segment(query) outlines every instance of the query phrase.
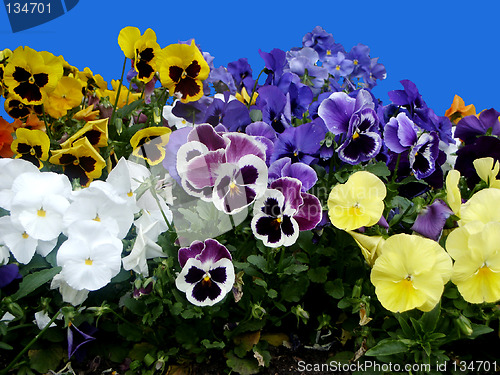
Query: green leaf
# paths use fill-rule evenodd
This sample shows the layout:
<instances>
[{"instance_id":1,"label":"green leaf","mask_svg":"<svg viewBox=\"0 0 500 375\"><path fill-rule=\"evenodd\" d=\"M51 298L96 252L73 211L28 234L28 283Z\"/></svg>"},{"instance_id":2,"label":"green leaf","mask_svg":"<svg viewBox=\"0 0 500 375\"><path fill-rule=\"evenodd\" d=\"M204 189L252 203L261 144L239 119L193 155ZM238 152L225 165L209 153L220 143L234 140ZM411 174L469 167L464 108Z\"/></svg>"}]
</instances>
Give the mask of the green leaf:
<instances>
[{"instance_id":1,"label":"green leaf","mask_svg":"<svg viewBox=\"0 0 500 375\"><path fill-rule=\"evenodd\" d=\"M267 262L265 258L261 255L251 255L247 257L247 261L251 264L255 266L259 269L265 272L266 272Z\"/></svg>"},{"instance_id":2,"label":"green leaf","mask_svg":"<svg viewBox=\"0 0 500 375\"><path fill-rule=\"evenodd\" d=\"M252 122L262 121L262 112L259 110L254 110L256 109L252 110L251 110L249 114L250 114L250 118L252 119Z\"/></svg>"},{"instance_id":3,"label":"green leaf","mask_svg":"<svg viewBox=\"0 0 500 375\"><path fill-rule=\"evenodd\" d=\"M381 340L377 345L370 349L364 354L367 356L383 356L401 353L405 353L408 349L407 345L404 344L398 340L390 339Z\"/></svg>"},{"instance_id":4,"label":"green leaf","mask_svg":"<svg viewBox=\"0 0 500 375\"><path fill-rule=\"evenodd\" d=\"M288 275L292 275L300 273L305 271L308 270L309 267L307 265L301 264L292 264L284 269L282 273L283 274Z\"/></svg>"},{"instance_id":5,"label":"green leaf","mask_svg":"<svg viewBox=\"0 0 500 375\"><path fill-rule=\"evenodd\" d=\"M325 283L327 280L327 276L329 269L326 267L318 267L316 268L311 268L307 273L309 278L312 282L319 283Z\"/></svg>"},{"instance_id":6,"label":"green leaf","mask_svg":"<svg viewBox=\"0 0 500 375\"><path fill-rule=\"evenodd\" d=\"M267 289L267 283L263 280L258 278L257 277L254 281L255 284L260 286L266 289Z\"/></svg>"},{"instance_id":7,"label":"green leaf","mask_svg":"<svg viewBox=\"0 0 500 375\"><path fill-rule=\"evenodd\" d=\"M344 297L344 289L343 284L341 279L337 279L335 280L326 282L325 287L325 291L332 297L336 299L340 299Z\"/></svg>"},{"instance_id":8,"label":"green leaf","mask_svg":"<svg viewBox=\"0 0 500 375\"><path fill-rule=\"evenodd\" d=\"M268 292L268 297L272 299L276 298L278 295L277 291L273 289L269 289Z\"/></svg>"},{"instance_id":9,"label":"green leaf","mask_svg":"<svg viewBox=\"0 0 500 375\"><path fill-rule=\"evenodd\" d=\"M415 335L414 331L410 326L408 323L406 318L401 314L395 314L396 318L398 321L403 331L404 336L407 338L413 338Z\"/></svg>"},{"instance_id":10,"label":"green leaf","mask_svg":"<svg viewBox=\"0 0 500 375\"><path fill-rule=\"evenodd\" d=\"M241 359L236 356L230 351L227 356L228 358L226 364L235 372L242 375L250 375L259 373L260 369L256 360L247 359L245 358Z\"/></svg>"},{"instance_id":11,"label":"green leaf","mask_svg":"<svg viewBox=\"0 0 500 375\"><path fill-rule=\"evenodd\" d=\"M131 113L138 107L143 104L144 100L140 99L133 102L129 104L124 106L116 111L115 118L124 118L130 116Z\"/></svg>"},{"instance_id":12,"label":"green leaf","mask_svg":"<svg viewBox=\"0 0 500 375\"><path fill-rule=\"evenodd\" d=\"M377 176L382 177L386 177L390 176L390 171L385 162L380 161L374 164L369 164L364 167L364 171L365 170L374 174Z\"/></svg>"},{"instance_id":13,"label":"green leaf","mask_svg":"<svg viewBox=\"0 0 500 375\"><path fill-rule=\"evenodd\" d=\"M0 341L0 349L5 350L12 350L13 348L12 346L6 343Z\"/></svg>"},{"instance_id":14,"label":"green leaf","mask_svg":"<svg viewBox=\"0 0 500 375\"><path fill-rule=\"evenodd\" d=\"M441 312L441 307L439 302L432 310L423 314L420 320L424 332L429 333L433 332L436 328Z\"/></svg>"},{"instance_id":15,"label":"green leaf","mask_svg":"<svg viewBox=\"0 0 500 375\"><path fill-rule=\"evenodd\" d=\"M30 364L31 368L41 373L47 373L49 370L57 368L64 355L64 350L59 346L55 346L46 349L36 350L29 350L28 355L30 359Z\"/></svg>"},{"instance_id":16,"label":"green leaf","mask_svg":"<svg viewBox=\"0 0 500 375\"><path fill-rule=\"evenodd\" d=\"M494 331L494 329L485 325L482 325L471 323L471 326L473 330L473 333L469 336L466 337L469 339L474 339L479 336L482 335L490 333Z\"/></svg>"},{"instance_id":17,"label":"green leaf","mask_svg":"<svg viewBox=\"0 0 500 375\"><path fill-rule=\"evenodd\" d=\"M15 294L11 296L12 301L15 301L21 298L26 296L37 289L39 287L51 280L53 277L61 271L62 267L57 267L46 269L33 273L24 277L22 281L19 286L19 290Z\"/></svg>"}]
</instances>

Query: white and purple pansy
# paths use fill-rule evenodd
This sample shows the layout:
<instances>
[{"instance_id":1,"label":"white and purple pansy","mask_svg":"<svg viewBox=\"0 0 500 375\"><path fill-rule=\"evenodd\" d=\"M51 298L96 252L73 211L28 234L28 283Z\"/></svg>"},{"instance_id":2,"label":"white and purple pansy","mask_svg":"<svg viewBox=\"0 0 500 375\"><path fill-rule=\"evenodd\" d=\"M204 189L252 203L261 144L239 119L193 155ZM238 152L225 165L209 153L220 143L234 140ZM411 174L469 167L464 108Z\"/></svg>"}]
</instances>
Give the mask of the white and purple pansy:
<instances>
[{"instance_id":1,"label":"white and purple pansy","mask_svg":"<svg viewBox=\"0 0 500 375\"><path fill-rule=\"evenodd\" d=\"M302 187L301 181L295 178L284 177L276 180L271 184L270 189L266 190L263 197L256 200L254 207L254 216L251 222L252 230L256 238L261 239L265 245L270 247L289 246L295 243L298 237L300 231L313 229L320 222L322 215L320 202L315 196L301 191Z\"/></svg>"},{"instance_id":2,"label":"white and purple pansy","mask_svg":"<svg viewBox=\"0 0 500 375\"><path fill-rule=\"evenodd\" d=\"M267 180L266 154L264 145L253 137L242 133L218 133L210 124L203 124L194 128L188 136L188 142L179 148L177 155L177 170L181 180L181 184L187 193L208 202L216 200L216 206L221 210L227 213L235 213L247 206L263 193ZM236 198L237 204L227 202L227 198L234 194L239 191ZM249 193L243 198L242 193ZM218 186L214 193L214 186ZM239 184L241 189L236 189Z\"/></svg>"},{"instance_id":3,"label":"white and purple pansy","mask_svg":"<svg viewBox=\"0 0 500 375\"><path fill-rule=\"evenodd\" d=\"M194 240L188 248L181 248L178 253L178 259L182 269L176 279L176 287L181 291L186 293L187 300L193 304L199 306L211 306L221 301L225 296L232 289L235 279L234 267L232 263L232 258L227 248L214 239L208 239L203 242Z\"/></svg>"},{"instance_id":4,"label":"white and purple pansy","mask_svg":"<svg viewBox=\"0 0 500 375\"><path fill-rule=\"evenodd\" d=\"M268 170L264 161L260 158L252 154L248 154L239 159L237 163L228 163L221 165L218 171L218 177L215 183L213 193L213 203L219 210L228 214L238 213L251 204L258 198L263 195L267 187L268 177Z\"/></svg>"}]
</instances>

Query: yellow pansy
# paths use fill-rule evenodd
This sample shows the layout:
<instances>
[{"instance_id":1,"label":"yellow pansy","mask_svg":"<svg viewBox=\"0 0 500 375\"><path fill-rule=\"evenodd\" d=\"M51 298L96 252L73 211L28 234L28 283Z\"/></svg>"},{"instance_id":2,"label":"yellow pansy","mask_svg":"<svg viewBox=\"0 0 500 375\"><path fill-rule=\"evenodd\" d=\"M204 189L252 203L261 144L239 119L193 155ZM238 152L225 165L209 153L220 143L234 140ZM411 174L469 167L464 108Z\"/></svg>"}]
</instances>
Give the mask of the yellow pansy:
<instances>
[{"instance_id":1,"label":"yellow pansy","mask_svg":"<svg viewBox=\"0 0 500 375\"><path fill-rule=\"evenodd\" d=\"M61 148L68 148L72 146L76 140L86 137L89 140L90 144L96 148L102 147L106 147L108 144L108 118L104 118L106 119L101 119L92 121L88 121L84 126L69 138L65 142L61 144Z\"/></svg>"},{"instance_id":2,"label":"yellow pansy","mask_svg":"<svg viewBox=\"0 0 500 375\"><path fill-rule=\"evenodd\" d=\"M44 166L42 162L48 159L48 153L50 146L50 140L46 133L40 130L33 130L22 128L18 128L16 131L16 138L11 145L11 150L16 154L16 158L20 158L31 162L40 169Z\"/></svg>"},{"instance_id":3,"label":"yellow pansy","mask_svg":"<svg viewBox=\"0 0 500 375\"><path fill-rule=\"evenodd\" d=\"M164 48L160 57L159 67L160 79L162 85L167 87L171 95L176 97L184 103L200 99L203 95L203 85L202 81L208 78L210 69L202 54L195 44L193 39L191 45L183 44L173 44Z\"/></svg>"},{"instance_id":4,"label":"yellow pansy","mask_svg":"<svg viewBox=\"0 0 500 375\"><path fill-rule=\"evenodd\" d=\"M126 57L133 60L134 68L137 72L137 79L146 83L152 79L156 71L156 60L161 51L160 47L156 40L156 34L152 29L148 28L142 36L138 28L129 26L122 29L118 37L118 42Z\"/></svg>"},{"instance_id":5,"label":"yellow pansy","mask_svg":"<svg viewBox=\"0 0 500 375\"><path fill-rule=\"evenodd\" d=\"M246 105L255 105L259 93L255 92L253 94L251 99L250 96L247 91L245 87L243 87L240 93L236 93L235 95L236 99Z\"/></svg>"},{"instance_id":6,"label":"yellow pansy","mask_svg":"<svg viewBox=\"0 0 500 375\"><path fill-rule=\"evenodd\" d=\"M447 175L446 180L446 197L447 203L450 208L454 213L455 215L459 215L462 202L461 199L461 195L460 190L458 185L460 178L460 172L456 170L450 170Z\"/></svg>"},{"instance_id":7,"label":"yellow pansy","mask_svg":"<svg viewBox=\"0 0 500 375\"><path fill-rule=\"evenodd\" d=\"M466 301L472 303L495 302L500 300L500 222L492 222L485 224L478 222L471 222L456 229L447 237L446 247L449 253L455 259L451 281L456 284L459 291Z\"/></svg>"},{"instance_id":8,"label":"yellow pansy","mask_svg":"<svg viewBox=\"0 0 500 375\"><path fill-rule=\"evenodd\" d=\"M151 165L157 165L165 158L165 151L164 146L168 143L171 129L166 127L150 127L137 131L129 141L133 148L133 155L144 159Z\"/></svg>"},{"instance_id":9,"label":"yellow pansy","mask_svg":"<svg viewBox=\"0 0 500 375\"><path fill-rule=\"evenodd\" d=\"M126 105L131 103L139 99L141 95L140 93L134 93L129 91L126 87L122 85L120 89L120 93L117 104L117 108L121 108ZM101 96L108 96L111 104L114 105L115 101L116 101L119 84L119 80L112 80L111 84L114 90L104 90Z\"/></svg>"},{"instance_id":10,"label":"yellow pansy","mask_svg":"<svg viewBox=\"0 0 500 375\"><path fill-rule=\"evenodd\" d=\"M387 309L393 312L402 312L416 308L423 311L431 311L439 301L444 289L444 285L450 278L452 271L452 262L450 257L438 243L432 240L415 235L398 234L388 238L383 245L381 253L375 261L370 278L375 288L375 292L381 304Z\"/></svg>"},{"instance_id":11,"label":"yellow pansy","mask_svg":"<svg viewBox=\"0 0 500 375\"><path fill-rule=\"evenodd\" d=\"M487 157L474 160L473 163L476 172L481 179L487 183L489 187L496 188L500 188L500 181L496 178L500 170L500 164L498 160L496 161L491 157Z\"/></svg>"},{"instance_id":12,"label":"yellow pansy","mask_svg":"<svg viewBox=\"0 0 500 375\"><path fill-rule=\"evenodd\" d=\"M52 156L49 161L53 164L62 165L65 173L71 180L78 179L81 186L88 186L92 180L100 177L106 164L105 160L102 157L91 144L87 138L80 138L73 143L72 147L60 150L52 151Z\"/></svg>"},{"instance_id":13,"label":"yellow pansy","mask_svg":"<svg viewBox=\"0 0 500 375\"><path fill-rule=\"evenodd\" d=\"M485 224L491 222L500 222L500 190L495 188L486 188L476 193L465 203L460 207L460 218L459 225L462 226L473 221L479 221Z\"/></svg>"},{"instance_id":14,"label":"yellow pansy","mask_svg":"<svg viewBox=\"0 0 500 375\"><path fill-rule=\"evenodd\" d=\"M4 76L4 82L8 89L10 95L11 95L25 104L40 104L44 102L48 93L54 90L63 73L63 67L61 61L53 55L47 52L40 53L28 47L18 47L12 54L5 69Z\"/></svg>"},{"instance_id":15,"label":"yellow pansy","mask_svg":"<svg viewBox=\"0 0 500 375\"><path fill-rule=\"evenodd\" d=\"M383 200L386 195L386 188L384 184L378 177L371 173L366 171L358 171L349 177L348 181L344 184L339 184L333 187L328 198L328 211L330 220L334 226L347 231L357 229L364 226L371 226L377 223L381 218L384 208Z\"/></svg>"},{"instance_id":16,"label":"yellow pansy","mask_svg":"<svg viewBox=\"0 0 500 375\"><path fill-rule=\"evenodd\" d=\"M65 116L69 110L80 105L82 101L83 97L82 89L83 87L82 83L77 79L69 76L65 76L61 78L56 87L48 96L44 107L49 115L55 118L57 118Z\"/></svg>"},{"instance_id":17,"label":"yellow pansy","mask_svg":"<svg viewBox=\"0 0 500 375\"><path fill-rule=\"evenodd\" d=\"M375 261L381 253L383 245L385 244L385 239L381 236L370 236L357 232L351 231L347 231L353 238L359 247L367 263L372 267Z\"/></svg>"}]
</instances>

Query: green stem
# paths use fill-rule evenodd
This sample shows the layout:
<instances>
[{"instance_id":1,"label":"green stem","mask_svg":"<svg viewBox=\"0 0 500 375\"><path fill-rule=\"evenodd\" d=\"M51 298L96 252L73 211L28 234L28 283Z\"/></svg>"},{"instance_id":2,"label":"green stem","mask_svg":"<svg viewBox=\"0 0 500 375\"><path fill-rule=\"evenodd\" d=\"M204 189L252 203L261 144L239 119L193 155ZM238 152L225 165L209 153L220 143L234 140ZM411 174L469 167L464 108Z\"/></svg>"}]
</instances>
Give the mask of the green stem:
<instances>
[{"instance_id":1,"label":"green stem","mask_svg":"<svg viewBox=\"0 0 500 375\"><path fill-rule=\"evenodd\" d=\"M125 57L120 80L116 95L115 104L114 102L113 110L111 115L110 122L113 123L116 110L118 103L118 102L120 95L123 79L125 72L127 60L127 57Z\"/></svg>"},{"instance_id":2,"label":"green stem","mask_svg":"<svg viewBox=\"0 0 500 375\"><path fill-rule=\"evenodd\" d=\"M257 77L257 79L255 81L250 97L249 101L247 105L247 108L250 108L253 96L256 91L256 90L260 76L261 76L261 74L265 72L266 68L263 68Z\"/></svg>"},{"instance_id":3,"label":"green stem","mask_svg":"<svg viewBox=\"0 0 500 375\"><path fill-rule=\"evenodd\" d=\"M45 332L57 318L61 312L60 309L52 318L48 324L26 345L10 363L4 370L0 372L1 375L5 374L9 373L8 372L16 363L22 356Z\"/></svg>"},{"instance_id":4,"label":"green stem","mask_svg":"<svg viewBox=\"0 0 500 375\"><path fill-rule=\"evenodd\" d=\"M400 163L401 157L401 153L399 153L397 159L396 164L394 169L393 174L391 181L391 184L395 182L397 176L398 168Z\"/></svg>"}]
</instances>

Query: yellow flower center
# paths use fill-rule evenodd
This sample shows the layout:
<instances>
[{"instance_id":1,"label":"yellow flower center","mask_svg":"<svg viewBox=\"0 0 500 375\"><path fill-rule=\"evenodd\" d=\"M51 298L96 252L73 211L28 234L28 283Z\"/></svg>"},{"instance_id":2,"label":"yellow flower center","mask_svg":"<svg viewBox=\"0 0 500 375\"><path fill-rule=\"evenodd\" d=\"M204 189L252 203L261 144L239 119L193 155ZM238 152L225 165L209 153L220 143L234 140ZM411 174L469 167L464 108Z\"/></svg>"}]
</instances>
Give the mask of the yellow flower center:
<instances>
[{"instance_id":1,"label":"yellow flower center","mask_svg":"<svg viewBox=\"0 0 500 375\"><path fill-rule=\"evenodd\" d=\"M411 275L410 275L406 278L400 281L400 286L401 284L402 289L404 289L406 294L407 294L412 290L414 289L412 280L411 279Z\"/></svg>"},{"instance_id":2,"label":"yellow flower center","mask_svg":"<svg viewBox=\"0 0 500 375\"><path fill-rule=\"evenodd\" d=\"M280 225L283 220L281 216L280 216L276 218L277 224L278 222Z\"/></svg>"},{"instance_id":3,"label":"yellow flower center","mask_svg":"<svg viewBox=\"0 0 500 375\"><path fill-rule=\"evenodd\" d=\"M349 208L349 212L348 210L349 216L358 216L362 214L362 209L360 208L358 203Z\"/></svg>"},{"instance_id":4,"label":"yellow flower center","mask_svg":"<svg viewBox=\"0 0 500 375\"><path fill-rule=\"evenodd\" d=\"M72 164L74 165L78 165L79 164L79 160L77 159L75 160L74 160Z\"/></svg>"},{"instance_id":5,"label":"yellow flower center","mask_svg":"<svg viewBox=\"0 0 500 375\"><path fill-rule=\"evenodd\" d=\"M35 80L33 76L30 76L29 80L27 81L31 84L34 84L35 82Z\"/></svg>"},{"instance_id":6,"label":"yellow flower center","mask_svg":"<svg viewBox=\"0 0 500 375\"><path fill-rule=\"evenodd\" d=\"M36 152L32 147L30 150L30 155L34 156L36 153Z\"/></svg>"},{"instance_id":7,"label":"yellow flower center","mask_svg":"<svg viewBox=\"0 0 500 375\"><path fill-rule=\"evenodd\" d=\"M356 58L353 62L354 65L358 65L358 61Z\"/></svg>"},{"instance_id":8,"label":"yellow flower center","mask_svg":"<svg viewBox=\"0 0 500 375\"><path fill-rule=\"evenodd\" d=\"M96 214L96 216L93 220L97 222L101 222L101 220L98 214Z\"/></svg>"},{"instance_id":9,"label":"yellow flower center","mask_svg":"<svg viewBox=\"0 0 500 375\"><path fill-rule=\"evenodd\" d=\"M331 50L327 50L326 53L326 55L330 56L331 54Z\"/></svg>"},{"instance_id":10,"label":"yellow flower center","mask_svg":"<svg viewBox=\"0 0 500 375\"><path fill-rule=\"evenodd\" d=\"M25 239L29 238L29 235L25 232L22 233L22 238Z\"/></svg>"},{"instance_id":11,"label":"yellow flower center","mask_svg":"<svg viewBox=\"0 0 500 375\"><path fill-rule=\"evenodd\" d=\"M337 65L335 69L338 71L341 69L340 65Z\"/></svg>"},{"instance_id":12,"label":"yellow flower center","mask_svg":"<svg viewBox=\"0 0 500 375\"><path fill-rule=\"evenodd\" d=\"M85 261L85 265L92 266L93 262L90 258L87 258Z\"/></svg>"},{"instance_id":13,"label":"yellow flower center","mask_svg":"<svg viewBox=\"0 0 500 375\"><path fill-rule=\"evenodd\" d=\"M181 79L182 79L186 78L187 74L184 70L181 75Z\"/></svg>"},{"instance_id":14,"label":"yellow flower center","mask_svg":"<svg viewBox=\"0 0 500 375\"><path fill-rule=\"evenodd\" d=\"M238 194L240 190L239 188L234 181L232 181L229 186L229 192L232 197L234 194Z\"/></svg>"},{"instance_id":15,"label":"yellow flower center","mask_svg":"<svg viewBox=\"0 0 500 375\"><path fill-rule=\"evenodd\" d=\"M476 271L476 275L481 278L486 279L490 278L493 272L485 263L483 266Z\"/></svg>"},{"instance_id":16,"label":"yellow flower center","mask_svg":"<svg viewBox=\"0 0 500 375\"><path fill-rule=\"evenodd\" d=\"M355 141L355 139L359 138L359 133L357 131L353 134L353 138Z\"/></svg>"},{"instance_id":17,"label":"yellow flower center","mask_svg":"<svg viewBox=\"0 0 500 375\"><path fill-rule=\"evenodd\" d=\"M131 189L127 194L128 197L132 197L133 196L133 192Z\"/></svg>"},{"instance_id":18,"label":"yellow flower center","mask_svg":"<svg viewBox=\"0 0 500 375\"><path fill-rule=\"evenodd\" d=\"M45 217L46 215L46 211L42 208L37 211L37 215L40 217Z\"/></svg>"}]
</instances>

